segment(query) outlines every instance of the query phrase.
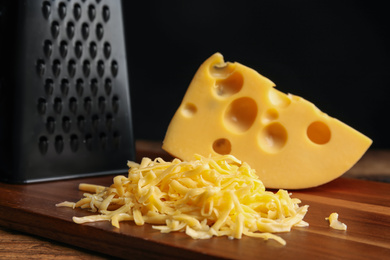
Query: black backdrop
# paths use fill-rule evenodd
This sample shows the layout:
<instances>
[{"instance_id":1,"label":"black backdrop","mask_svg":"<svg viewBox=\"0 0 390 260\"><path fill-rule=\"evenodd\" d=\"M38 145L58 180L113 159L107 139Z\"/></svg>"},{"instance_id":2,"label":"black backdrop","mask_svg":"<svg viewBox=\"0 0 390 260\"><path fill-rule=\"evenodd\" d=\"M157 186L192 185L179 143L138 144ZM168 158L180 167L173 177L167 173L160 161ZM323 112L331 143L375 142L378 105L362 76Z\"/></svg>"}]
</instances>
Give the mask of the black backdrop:
<instances>
[{"instance_id":1,"label":"black backdrop","mask_svg":"<svg viewBox=\"0 0 390 260\"><path fill-rule=\"evenodd\" d=\"M139 139L162 140L171 118L179 105L194 74L201 63L215 52L221 52L227 61L237 61L256 70L273 81L279 90L301 96L312 102L324 112L339 119L370 137L374 140L373 148L390 148L389 130L390 110L389 104L390 68L388 15L385 1L343 1L302 0L236 1L227 0L223 1L127 1L123 2L128 52L135 138Z\"/></svg>"}]
</instances>

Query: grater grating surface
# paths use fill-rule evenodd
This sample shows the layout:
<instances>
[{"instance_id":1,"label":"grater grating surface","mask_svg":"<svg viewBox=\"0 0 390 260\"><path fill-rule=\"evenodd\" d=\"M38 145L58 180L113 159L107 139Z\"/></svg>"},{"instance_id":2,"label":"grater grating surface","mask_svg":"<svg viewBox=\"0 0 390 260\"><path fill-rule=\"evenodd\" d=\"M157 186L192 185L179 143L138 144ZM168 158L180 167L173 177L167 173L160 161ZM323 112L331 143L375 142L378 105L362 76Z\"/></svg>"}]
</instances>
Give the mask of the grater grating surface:
<instances>
[{"instance_id":1,"label":"grater grating surface","mask_svg":"<svg viewBox=\"0 0 390 260\"><path fill-rule=\"evenodd\" d=\"M13 182L30 182L105 174L127 172L126 161L135 159L134 144L132 132L131 109L121 4L120 0L27 1L7 1L2 4L2 33L9 41L2 46L2 52L12 49L14 60L2 65L1 97L2 107L0 127L1 148L1 180ZM15 26L9 30L9 25Z\"/></svg>"}]
</instances>

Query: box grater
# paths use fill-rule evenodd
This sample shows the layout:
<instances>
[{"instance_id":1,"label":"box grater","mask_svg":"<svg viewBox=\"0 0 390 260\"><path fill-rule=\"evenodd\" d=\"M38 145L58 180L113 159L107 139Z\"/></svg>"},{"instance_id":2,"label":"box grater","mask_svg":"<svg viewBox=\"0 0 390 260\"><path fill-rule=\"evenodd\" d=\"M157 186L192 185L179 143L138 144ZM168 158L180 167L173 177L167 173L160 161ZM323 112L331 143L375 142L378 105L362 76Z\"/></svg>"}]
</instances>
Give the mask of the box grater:
<instances>
[{"instance_id":1,"label":"box grater","mask_svg":"<svg viewBox=\"0 0 390 260\"><path fill-rule=\"evenodd\" d=\"M0 109L0 179L7 182L22 183L107 174L125 173L127 169L127 160L134 160L135 156L132 128L130 98L121 1L117 0L19 0L0 1L1 36Z\"/></svg>"}]
</instances>

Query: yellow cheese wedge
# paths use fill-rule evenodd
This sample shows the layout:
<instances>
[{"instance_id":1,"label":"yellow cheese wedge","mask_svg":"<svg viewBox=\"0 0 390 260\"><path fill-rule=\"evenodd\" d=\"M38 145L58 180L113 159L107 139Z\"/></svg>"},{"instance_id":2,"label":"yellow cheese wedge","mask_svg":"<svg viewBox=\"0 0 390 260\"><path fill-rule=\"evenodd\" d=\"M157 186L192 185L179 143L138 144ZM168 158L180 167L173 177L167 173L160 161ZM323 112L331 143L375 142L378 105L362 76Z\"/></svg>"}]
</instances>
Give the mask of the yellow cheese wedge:
<instances>
[{"instance_id":1,"label":"yellow cheese wedge","mask_svg":"<svg viewBox=\"0 0 390 260\"><path fill-rule=\"evenodd\" d=\"M180 106L169 124L163 144L163 149L172 155L183 160L191 160L195 153L205 156L221 154L231 154L247 163L254 168L262 181L267 188L298 189L313 187L326 183L340 176L353 166L362 156L371 145L372 140L345 124L320 111L315 105L300 97L283 93L274 88L275 84L252 69L236 62L224 62L223 56L217 52L202 64L195 75L184 97Z\"/></svg>"}]
</instances>

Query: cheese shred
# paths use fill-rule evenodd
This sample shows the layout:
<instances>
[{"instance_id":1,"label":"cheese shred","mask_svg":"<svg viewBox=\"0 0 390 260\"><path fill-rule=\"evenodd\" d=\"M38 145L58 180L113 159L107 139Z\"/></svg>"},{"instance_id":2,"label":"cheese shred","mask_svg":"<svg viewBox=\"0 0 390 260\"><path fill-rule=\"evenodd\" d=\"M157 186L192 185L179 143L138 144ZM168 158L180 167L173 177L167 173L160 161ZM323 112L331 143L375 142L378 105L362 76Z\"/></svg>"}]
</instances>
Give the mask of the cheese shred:
<instances>
[{"instance_id":1,"label":"cheese shred","mask_svg":"<svg viewBox=\"0 0 390 260\"><path fill-rule=\"evenodd\" d=\"M330 214L330 216L325 218L325 219L329 221L329 226L334 229L339 230L343 230L343 231L347 230L347 225L339 221L338 218L339 217L338 213L335 212Z\"/></svg>"},{"instance_id":2,"label":"cheese shred","mask_svg":"<svg viewBox=\"0 0 390 260\"><path fill-rule=\"evenodd\" d=\"M285 240L272 233L289 232L293 226L303 227L309 225L303 219L308 209L308 205L300 206L301 200L291 197L287 191L281 189L276 192L267 191L253 169L246 163L240 161L232 155L224 155L213 157L203 157L195 154L194 160L188 162L175 159L169 162L160 158L152 159L144 157L140 163L128 161L129 172L127 177L121 175L114 177L112 186L107 187L90 184L80 184L79 189L85 192L84 197L77 202L62 202L55 206L88 209L99 214L82 217L72 217L75 223L83 223L99 221L110 221L112 225L118 228L121 221L134 221L136 225L152 224L153 228L164 233L180 231L195 239L208 239L214 236L226 236L231 239L240 239L243 235L262 238L266 240L273 239L282 244L286 244Z\"/></svg>"}]
</instances>

